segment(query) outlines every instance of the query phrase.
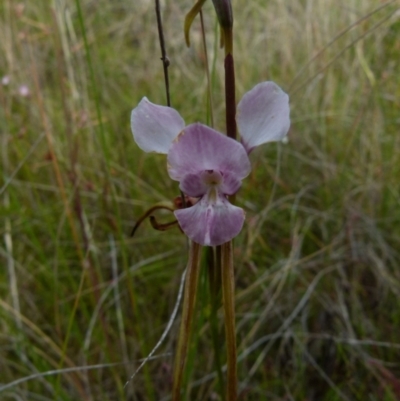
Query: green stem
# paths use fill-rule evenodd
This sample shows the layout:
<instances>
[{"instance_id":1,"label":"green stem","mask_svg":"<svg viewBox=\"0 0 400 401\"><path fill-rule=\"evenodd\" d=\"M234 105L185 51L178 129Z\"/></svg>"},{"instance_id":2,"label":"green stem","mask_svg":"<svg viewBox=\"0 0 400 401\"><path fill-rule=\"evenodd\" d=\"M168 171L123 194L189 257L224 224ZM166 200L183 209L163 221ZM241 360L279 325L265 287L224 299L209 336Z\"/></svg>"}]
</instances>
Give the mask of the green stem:
<instances>
[{"instance_id":1,"label":"green stem","mask_svg":"<svg viewBox=\"0 0 400 401\"><path fill-rule=\"evenodd\" d=\"M181 322L177 350L175 360L172 396L172 401L179 401L181 398L181 388L189 343L193 322L194 312L197 294L200 267L201 247L199 244L192 242L189 252L189 259L187 269L184 294L183 306Z\"/></svg>"},{"instance_id":2,"label":"green stem","mask_svg":"<svg viewBox=\"0 0 400 401\"><path fill-rule=\"evenodd\" d=\"M225 319L225 329L227 352L227 401L237 401L237 352L236 345L235 322L235 304L234 295L235 289L232 241L221 245L222 282L223 304Z\"/></svg>"}]
</instances>

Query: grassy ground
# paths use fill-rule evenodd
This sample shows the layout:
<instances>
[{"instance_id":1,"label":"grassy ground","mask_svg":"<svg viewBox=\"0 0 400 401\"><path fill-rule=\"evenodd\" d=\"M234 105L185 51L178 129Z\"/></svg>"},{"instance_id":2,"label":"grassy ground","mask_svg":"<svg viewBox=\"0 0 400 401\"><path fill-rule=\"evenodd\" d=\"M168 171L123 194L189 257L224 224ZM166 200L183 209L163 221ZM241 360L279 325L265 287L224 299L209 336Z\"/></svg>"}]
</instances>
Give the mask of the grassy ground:
<instances>
[{"instance_id":1,"label":"grassy ground","mask_svg":"<svg viewBox=\"0 0 400 401\"><path fill-rule=\"evenodd\" d=\"M0 89L1 170L0 193L1 232L0 259L0 400L167 400L171 384L173 355L179 318L156 355L124 390L124 383L158 341L169 320L175 304L186 259L185 239L178 231L154 232L147 221L132 239L128 235L138 217L151 205L177 196L177 184L168 178L163 157L143 154L133 142L129 126L129 112L144 95L156 103L165 103L164 82L152 1L50 1L20 2L5 0L0 4L0 77L4 77ZM235 51L238 97L262 80L274 80L291 95L292 125L288 144L262 146L252 154L253 170L236 199L247 212L246 226L235 242L237 328L241 400L400 400L400 214L399 210L400 144L400 36L399 3L355 0L345 4L331 0L261 1L235 0ZM185 48L182 31L183 19L193 1L164 2L163 13L170 69L172 103L187 121L208 121L206 83L200 26L196 23L191 33L192 48ZM187 371L187 391L189 400L218 400L218 383L214 370L214 355L208 321L208 295L204 272L194 338ZM224 129L222 50L217 49L216 27L211 1L204 6L207 41L213 80L213 101L217 128ZM160 220L169 221L172 216L159 214Z\"/></svg>"}]
</instances>

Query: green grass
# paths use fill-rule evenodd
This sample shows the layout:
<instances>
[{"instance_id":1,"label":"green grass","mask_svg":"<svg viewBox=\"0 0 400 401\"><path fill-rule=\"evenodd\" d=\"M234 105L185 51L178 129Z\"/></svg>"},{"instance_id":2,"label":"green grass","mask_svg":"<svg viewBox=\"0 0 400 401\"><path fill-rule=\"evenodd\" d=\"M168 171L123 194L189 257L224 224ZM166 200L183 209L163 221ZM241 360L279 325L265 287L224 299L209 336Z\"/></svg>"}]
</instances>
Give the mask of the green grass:
<instances>
[{"instance_id":1,"label":"green grass","mask_svg":"<svg viewBox=\"0 0 400 401\"><path fill-rule=\"evenodd\" d=\"M122 386L158 341L174 308L187 255L185 238L176 230L156 233L146 221L132 239L128 234L143 211L157 202L170 200L178 194L177 184L169 179L163 156L143 154L134 144L128 123L131 110L144 95L156 103L166 104L153 1L138 0L133 2L39 1L19 4L6 0L0 4L0 76L10 76L9 85L0 85L1 182L0 187L0 400L167 400L171 386L173 360L179 318L156 355L124 390ZM238 1L234 2L235 27L234 40L238 99L261 80L274 80L291 95L292 124L288 144L262 146L251 154L253 170L237 196L237 203L248 211L245 228L235 241L237 331L241 400L400 400L400 215L399 211L400 143L399 3L354 0L350 5L330 1ZM199 22L191 30L192 49L185 48L182 29L184 16L194 2L185 0L165 4L163 18L170 68L172 104L188 122L207 120L207 88ZM189 358L186 392L189 400L219 400L206 291L202 288L194 339ZM210 64L215 62L213 96L216 129L224 130L223 79L223 51L216 48L215 19L211 2L206 3L204 11ZM36 377L2 390L1 386L32 375ZM24 84L31 88L29 97L19 96L18 87ZM159 219L168 222L172 216L160 212ZM71 369L53 375L56 369Z\"/></svg>"}]
</instances>

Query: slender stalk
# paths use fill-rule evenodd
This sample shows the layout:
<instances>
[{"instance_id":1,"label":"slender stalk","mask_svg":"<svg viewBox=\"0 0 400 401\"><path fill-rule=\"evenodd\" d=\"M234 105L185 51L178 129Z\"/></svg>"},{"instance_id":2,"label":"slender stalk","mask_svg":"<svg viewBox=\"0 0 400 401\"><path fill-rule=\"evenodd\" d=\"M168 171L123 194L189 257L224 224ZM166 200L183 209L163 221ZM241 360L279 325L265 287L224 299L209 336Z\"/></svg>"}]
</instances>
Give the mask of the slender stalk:
<instances>
[{"instance_id":1,"label":"slender stalk","mask_svg":"<svg viewBox=\"0 0 400 401\"><path fill-rule=\"evenodd\" d=\"M221 271L224 317L227 354L227 401L237 401L237 355L235 325L235 313L234 296L235 288L233 258L233 243L230 241L221 246ZM225 51L225 58L224 62L225 72L225 95L226 117L226 126L227 136L235 140L237 136L236 123L235 75L234 69L233 48L233 19L230 7L227 7L224 13L222 8L216 9L218 14L220 10L219 19L223 32ZM230 199L231 203L235 203L235 197L231 195Z\"/></svg>"},{"instance_id":2,"label":"slender stalk","mask_svg":"<svg viewBox=\"0 0 400 401\"><path fill-rule=\"evenodd\" d=\"M217 373L221 398L224 401L226 400L223 371L222 370L221 353L222 347L219 329L218 328L218 312L221 302L221 248L219 245L215 250L211 247L207 247L206 251L207 253L207 259L210 294L210 319L209 317L211 334L214 350L215 366ZM216 259L214 256L216 252Z\"/></svg>"},{"instance_id":3,"label":"slender stalk","mask_svg":"<svg viewBox=\"0 0 400 401\"><path fill-rule=\"evenodd\" d=\"M187 269L184 293L183 306L181 322L178 343L175 360L172 396L172 401L180 401L181 397L181 388L183 380L184 371L193 321L198 286L201 254L201 247L199 244L192 242L189 252L189 257Z\"/></svg>"},{"instance_id":4,"label":"slender stalk","mask_svg":"<svg viewBox=\"0 0 400 401\"><path fill-rule=\"evenodd\" d=\"M155 7L157 20L157 24L160 44L161 54L161 58L163 65L165 85L166 94L167 102L168 107L171 107L170 93L169 88L169 80L168 69L170 62L167 56L165 45L164 35L163 30L159 0L155 0Z\"/></svg>"},{"instance_id":5,"label":"slender stalk","mask_svg":"<svg viewBox=\"0 0 400 401\"><path fill-rule=\"evenodd\" d=\"M221 302L221 260L220 256L221 252L221 247L206 247L206 262L208 270L208 274L210 295L210 312L209 319L212 341L214 350L215 368L217 372L219 390L222 401L226 400L223 370L222 371L221 351L222 347L218 325L218 312ZM209 68L209 63L203 13L201 9L199 13L200 19L203 47L205 59L205 66L207 81L208 107L210 122L210 126L214 128L214 122L211 75Z\"/></svg>"},{"instance_id":6,"label":"slender stalk","mask_svg":"<svg viewBox=\"0 0 400 401\"><path fill-rule=\"evenodd\" d=\"M227 401L237 401L237 352L236 345L235 322L235 315L234 294L235 288L233 258L233 250L232 241L221 245L222 283L223 303L226 341L227 351Z\"/></svg>"}]
</instances>

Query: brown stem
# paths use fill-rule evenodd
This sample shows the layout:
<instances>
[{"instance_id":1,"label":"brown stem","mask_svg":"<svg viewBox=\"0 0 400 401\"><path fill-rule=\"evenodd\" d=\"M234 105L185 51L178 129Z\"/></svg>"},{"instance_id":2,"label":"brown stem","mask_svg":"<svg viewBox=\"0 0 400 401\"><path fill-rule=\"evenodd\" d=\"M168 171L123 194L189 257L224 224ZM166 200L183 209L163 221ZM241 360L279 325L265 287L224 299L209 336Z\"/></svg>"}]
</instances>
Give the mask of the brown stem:
<instances>
[{"instance_id":1,"label":"brown stem","mask_svg":"<svg viewBox=\"0 0 400 401\"><path fill-rule=\"evenodd\" d=\"M167 101L167 105L170 107L171 106L169 86L169 80L168 69L170 62L168 58L166 53L164 36L161 16L160 5L159 0L155 0L155 7L157 19L157 24L160 44L161 54L161 58L163 65L165 85Z\"/></svg>"}]
</instances>

